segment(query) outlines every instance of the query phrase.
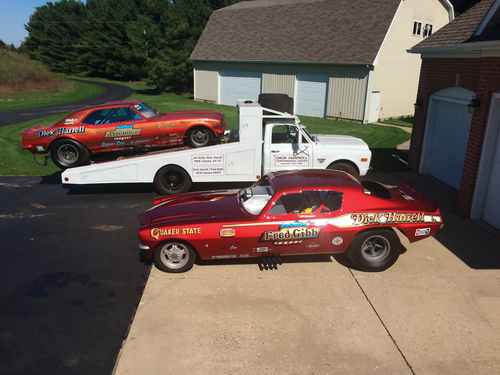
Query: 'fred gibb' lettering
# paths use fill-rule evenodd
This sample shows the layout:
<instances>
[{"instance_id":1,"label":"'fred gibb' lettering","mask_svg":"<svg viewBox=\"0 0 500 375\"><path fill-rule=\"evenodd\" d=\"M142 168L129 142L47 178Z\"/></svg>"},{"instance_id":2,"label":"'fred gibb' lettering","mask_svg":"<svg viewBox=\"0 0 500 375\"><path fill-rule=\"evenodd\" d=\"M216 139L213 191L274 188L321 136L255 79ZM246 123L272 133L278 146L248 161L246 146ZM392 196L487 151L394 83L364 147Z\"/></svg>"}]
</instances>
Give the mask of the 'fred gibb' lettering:
<instances>
[{"instance_id":1,"label":"'fred gibb' lettering","mask_svg":"<svg viewBox=\"0 0 500 375\"><path fill-rule=\"evenodd\" d=\"M312 239L318 237L320 233L321 229L314 227L280 227L280 229L276 231L267 231L262 234L259 241L263 242L268 241L280 241L295 240Z\"/></svg>"},{"instance_id":2,"label":"'fred gibb' lettering","mask_svg":"<svg viewBox=\"0 0 500 375\"><path fill-rule=\"evenodd\" d=\"M81 133L85 132L85 126L78 126L80 127L68 128L60 128L49 130L42 130L37 132L37 136L40 137L46 137L63 135L70 134Z\"/></svg>"},{"instance_id":3,"label":"'fred gibb' lettering","mask_svg":"<svg viewBox=\"0 0 500 375\"><path fill-rule=\"evenodd\" d=\"M424 213L366 213L362 214L352 214L350 218L354 221L354 225L380 225L398 223L420 223L424 222Z\"/></svg>"},{"instance_id":4,"label":"'fred gibb' lettering","mask_svg":"<svg viewBox=\"0 0 500 375\"><path fill-rule=\"evenodd\" d=\"M160 236L171 236L184 235L201 234L201 228L197 227L193 228L194 227L189 227L185 228L155 228L151 229L150 233L151 237L157 240Z\"/></svg>"}]
</instances>

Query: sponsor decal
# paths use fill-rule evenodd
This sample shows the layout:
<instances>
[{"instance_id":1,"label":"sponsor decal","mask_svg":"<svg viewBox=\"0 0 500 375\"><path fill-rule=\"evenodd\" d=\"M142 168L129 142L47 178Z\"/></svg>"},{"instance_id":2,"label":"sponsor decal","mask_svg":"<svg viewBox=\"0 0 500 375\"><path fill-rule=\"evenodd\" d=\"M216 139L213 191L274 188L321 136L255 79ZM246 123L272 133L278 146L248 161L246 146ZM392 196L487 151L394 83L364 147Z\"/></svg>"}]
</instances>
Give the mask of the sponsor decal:
<instances>
[{"instance_id":1,"label":"sponsor decal","mask_svg":"<svg viewBox=\"0 0 500 375\"><path fill-rule=\"evenodd\" d=\"M215 256L212 256L212 259L233 259L237 257L236 255L219 255Z\"/></svg>"},{"instance_id":2,"label":"sponsor decal","mask_svg":"<svg viewBox=\"0 0 500 375\"><path fill-rule=\"evenodd\" d=\"M430 228L420 228L416 230L415 235L416 236L424 236L429 235L430 231Z\"/></svg>"},{"instance_id":3,"label":"sponsor decal","mask_svg":"<svg viewBox=\"0 0 500 375\"><path fill-rule=\"evenodd\" d=\"M279 154L274 156L274 167L305 167L309 166L309 155L293 155Z\"/></svg>"},{"instance_id":4,"label":"sponsor decal","mask_svg":"<svg viewBox=\"0 0 500 375\"><path fill-rule=\"evenodd\" d=\"M256 252L265 252L269 251L269 248L267 247L257 247L256 250Z\"/></svg>"},{"instance_id":5,"label":"sponsor decal","mask_svg":"<svg viewBox=\"0 0 500 375\"><path fill-rule=\"evenodd\" d=\"M220 230L220 237L225 238L230 237L234 237L235 235L235 230L231 228L225 228Z\"/></svg>"},{"instance_id":6,"label":"sponsor decal","mask_svg":"<svg viewBox=\"0 0 500 375\"><path fill-rule=\"evenodd\" d=\"M224 154L217 154L211 155L207 154L205 155L192 155L192 168L194 176L213 176L217 175L221 176L225 174L224 159Z\"/></svg>"},{"instance_id":7,"label":"sponsor decal","mask_svg":"<svg viewBox=\"0 0 500 375\"><path fill-rule=\"evenodd\" d=\"M158 125L158 129L167 129L174 128L176 124L174 123L161 123Z\"/></svg>"},{"instance_id":8,"label":"sponsor decal","mask_svg":"<svg viewBox=\"0 0 500 375\"><path fill-rule=\"evenodd\" d=\"M67 125L73 125L77 123L78 121L79 120L75 118L71 118L69 119L65 119L65 120L64 124Z\"/></svg>"},{"instance_id":9,"label":"sponsor decal","mask_svg":"<svg viewBox=\"0 0 500 375\"><path fill-rule=\"evenodd\" d=\"M132 125L128 125L116 126L115 130L110 130L105 133L104 137L109 138L111 138L126 137L139 135L142 131L142 128L133 128L134 124L130 124Z\"/></svg>"},{"instance_id":10,"label":"sponsor decal","mask_svg":"<svg viewBox=\"0 0 500 375\"><path fill-rule=\"evenodd\" d=\"M37 136L40 137L47 137L63 135L81 133L85 132L85 126L78 126L80 127L66 128L60 128L49 130L42 130L37 132Z\"/></svg>"},{"instance_id":11,"label":"sponsor decal","mask_svg":"<svg viewBox=\"0 0 500 375\"><path fill-rule=\"evenodd\" d=\"M413 223L420 223L424 222L425 213L362 213L360 214L352 214L351 217L354 226L361 225L381 225L390 224Z\"/></svg>"},{"instance_id":12,"label":"sponsor decal","mask_svg":"<svg viewBox=\"0 0 500 375\"><path fill-rule=\"evenodd\" d=\"M299 222L294 223L288 223L280 226L278 230L274 231L267 231L263 232L259 240L261 242L267 242L269 241L274 242L275 245L284 245L297 244L301 242L306 239L312 239L318 237L321 231L321 228L315 227L309 227L307 223L303 223L299 226L294 224Z\"/></svg>"},{"instance_id":13,"label":"sponsor decal","mask_svg":"<svg viewBox=\"0 0 500 375\"><path fill-rule=\"evenodd\" d=\"M342 237L338 236L332 239L332 244L335 246L340 246L344 241Z\"/></svg>"},{"instance_id":14,"label":"sponsor decal","mask_svg":"<svg viewBox=\"0 0 500 375\"><path fill-rule=\"evenodd\" d=\"M188 227L186 228L155 228L151 229L150 233L151 237L157 240L158 240L159 237L168 236L186 235L201 234L201 228L197 227Z\"/></svg>"}]
</instances>

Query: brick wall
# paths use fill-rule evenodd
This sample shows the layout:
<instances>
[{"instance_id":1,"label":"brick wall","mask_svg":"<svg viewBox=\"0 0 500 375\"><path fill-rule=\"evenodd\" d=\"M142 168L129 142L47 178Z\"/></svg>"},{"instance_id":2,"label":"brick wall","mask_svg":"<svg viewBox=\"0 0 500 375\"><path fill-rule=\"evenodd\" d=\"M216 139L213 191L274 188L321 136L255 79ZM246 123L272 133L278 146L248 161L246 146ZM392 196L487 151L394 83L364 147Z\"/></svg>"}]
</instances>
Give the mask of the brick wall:
<instances>
[{"instance_id":1,"label":"brick wall","mask_svg":"<svg viewBox=\"0 0 500 375\"><path fill-rule=\"evenodd\" d=\"M414 171L418 171L424 135L429 98L433 93L442 89L458 86L473 91L481 102L480 106L476 109L472 117L471 126L456 211L465 216L469 216L481 154L486 124L488 116L492 93L500 89L500 57L486 57L488 58L438 59L423 59L422 64L417 99L422 101L422 106L416 109L409 155L409 165Z\"/></svg>"}]
</instances>

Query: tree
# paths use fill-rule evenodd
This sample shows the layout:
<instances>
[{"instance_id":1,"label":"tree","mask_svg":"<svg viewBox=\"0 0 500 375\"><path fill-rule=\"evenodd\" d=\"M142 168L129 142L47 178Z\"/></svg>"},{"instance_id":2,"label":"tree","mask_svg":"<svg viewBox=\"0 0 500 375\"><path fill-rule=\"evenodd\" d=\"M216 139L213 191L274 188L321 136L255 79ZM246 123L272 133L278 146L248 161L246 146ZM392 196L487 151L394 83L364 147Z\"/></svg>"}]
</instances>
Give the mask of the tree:
<instances>
[{"instance_id":1,"label":"tree","mask_svg":"<svg viewBox=\"0 0 500 375\"><path fill-rule=\"evenodd\" d=\"M29 34L24 43L29 55L33 58L41 61L47 65L52 71L58 72L75 73L76 71L74 64L77 58L76 46L81 36L81 30L80 25L85 16L86 10L84 4L75 0L62 0L55 3L49 2L42 6L36 8L35 12L31 15L28 23L25 27Z\"/></svg>"}]
</instances>

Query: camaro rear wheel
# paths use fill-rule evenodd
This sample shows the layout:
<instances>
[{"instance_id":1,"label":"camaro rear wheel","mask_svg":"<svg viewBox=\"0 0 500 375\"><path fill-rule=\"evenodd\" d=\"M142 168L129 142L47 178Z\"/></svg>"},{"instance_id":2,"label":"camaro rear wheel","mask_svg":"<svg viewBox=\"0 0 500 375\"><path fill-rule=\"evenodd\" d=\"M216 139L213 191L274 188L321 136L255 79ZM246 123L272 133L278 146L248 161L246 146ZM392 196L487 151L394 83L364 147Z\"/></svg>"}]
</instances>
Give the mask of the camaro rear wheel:
<instances>
[{"instance_id":1,"label":"camaro rear wheel","mask_svg":"<svg viewBox=\"0 0 500 375\"><path fill-rule=\"evenodd\" d=\"M192 268L192 266L196 258L196 253L191 246L186 243L178 241L169 241L161 244L155 248L154 255L154 260L156 267L165 272L178 273L184 272Z\"/></svg>"},{"instance_id":2,"label":"camaro rear wheel","mask_svg":"<svg viewBox=\"0 0 500 375\"><path fill-rule=\"evenodd\" d=\"M211 144L213 139L213 134L210 129L202 126L198 126L188 131L186 138L187 138L187 142L191 147L195 148L199 147L203 147Z\"/></svg>"},{"instance_id":3,"label":"camaro rear wheel","mask_svg":"<svg viewBox=\"0 0 500 375\"><path fill-rule=\"evenodd\" d=\"M188 191L191 186L192 182L190 177L185 170L179 167L174 165L170 165L162 168L158 171L154 179L154 185L157 191L161 194L167 195L174 194L178 194L183 193Z\"/></svg>"},{"instance_id":4,"label":"camaro rear wheel","mask_svg":"<svg viewBox=\"0 0 500 375\"><path fill-rule=\"evenodd\" d=\"M331 164L330 164L327 169L344 171L345 172L355 177L356 177L360 176L356 168L352 165L348 163L344 162L335 162Z\"/></svg>"},{"instance_id":5,"label":"camaro rear wheel","mask_svg":"<svg viewBox=\"0 0 500 375\"><path fill-rule=\"evenodd\" d=\"M351 261L362 270L370 272L382 271L390 267L398 259L400 252L400 242L395 232L391 229L383 230L372 230L360 233L352 241L347 251L347 254Z\"/></svg>"},{"instance_id":6,"label":"camaro rear wheel","mask_svg":"<svg viewBox=\"0 0 500 375\"><path fill-rule=\"evenodd\" d=\"M74 167L82 165L88 162L89 156L89 152L87 148L81 144L73 140L65 139L57 140L51 145L50 151L51 157L55 165L62 169Z\"/></svg>"}]
</instances>

